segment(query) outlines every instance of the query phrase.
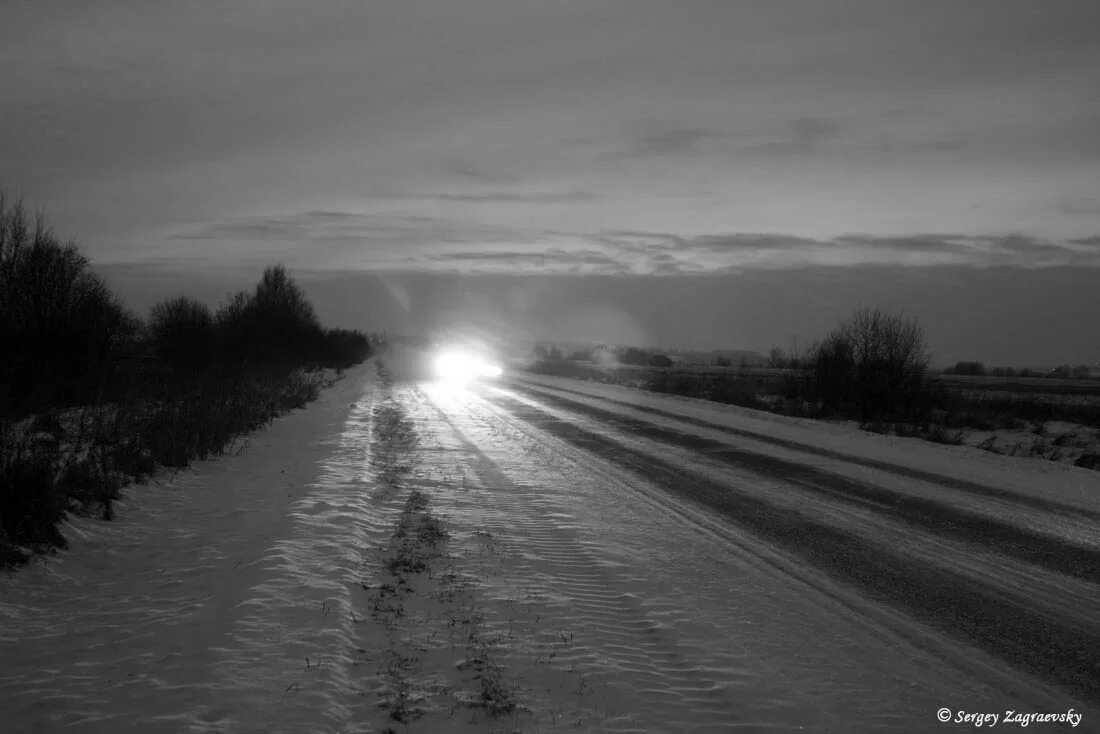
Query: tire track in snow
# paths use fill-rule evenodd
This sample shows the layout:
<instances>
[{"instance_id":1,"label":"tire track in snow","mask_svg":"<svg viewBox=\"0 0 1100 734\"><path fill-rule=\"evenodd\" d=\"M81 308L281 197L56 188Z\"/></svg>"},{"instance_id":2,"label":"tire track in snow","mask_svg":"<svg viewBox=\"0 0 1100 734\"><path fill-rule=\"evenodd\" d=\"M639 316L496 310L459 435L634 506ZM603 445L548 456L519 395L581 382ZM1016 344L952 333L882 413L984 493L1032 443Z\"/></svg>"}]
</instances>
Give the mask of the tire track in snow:
<instances>
[{"instance_id":1,"label":"tire track in snow","mask_svg":"<svg viewBox=\"0 0 1100 734\"><path fill-rule=\"evenodd\" d=\"M763 472L742 471L739 462L716 459L709 452L701 454L690 448L651 439L636 439L633 431L615 431L618 440L644 452L665 454L665 461L693 467L696 472L706 474L709 481L735 486L759 499L873 541L877 540L896 554L910 557L928 567L960 572L1001 591L1008 601L1072 626L1092 627L1095 622L1095 609L1100 592L1097 584L1079 580L1015 558L1000 545L976 543L966 536L950 532L928 534L924 528L896 515L887 508L857 501L836 502L835 494L812 487L808 492L802 482L780 481ZM586 418L576 410L558 415L598 428L610 425ZM544 406L534 397L523 399L533 407Z\"/></svg>"},{"instance_id":2,"label":"tire track in snow","mask_svg":"<svg viewBox=\"0 0 1100 734\"><path fill-rule=\"evenodd\" d=\"M615 568L600 560L569 528L567 512L538 488L514 482L467 434L469 426L460 426L451 411L424 395L445 430L456 438L477 481L456 498L449 517L462 524L482 528L508 548L508 577L521 583L525 593L545 600L546 623L569 638L515 639L510 645L514 667L541 656L584 673L576 692L552 692L542 709L567 708L571 697L584 697L586 688L601 701L600 722L589 721L596 731L670 731L689 723L696 730L717 731L732 728L744 715L732 706L726 687L699 670L685 655L663 625L654 620ZM497 600L507 602L517 591L511 584L497 590Z\"/></svg>"},{"instance_id":3,"label":"tire track in snow","mask_svg":"<svg viewBox=\"0 0 1100 734\"><path fill-rule=\"evenodd\" d=\"M523 391L548 404L582 414L639 436L704 453L707 457L796 485L805 491L820 494L830 500L860 505L933 533L990 548L997 552L1093 583L1100 583L1100 551L1080 546L1055 537L978 515L932 500L850 479L841 475L729 445L720 441L663 427L616 412L566 398L544 390L525 387Z\"/></svg>"},{"instance_id":4,"label":"tire track in snow","mask_svg":"<svg viewBox=\"0 0 1100 734\"><path fill-rule=\"evenodd\" d=\"M711 452L696 453L693 441L678 442L649 438L638 442L635 431L628 431L631 445L644 451L665 451L672 462L693 467L720 484L738 483L742 490L768 502L838 526L848 532L873 539L889 538L888 544L893 552L919 560L929 566L958 571L1003 591L1010 602L1033 610L1042 616L1058 619L1066 624L1090 628L1094 626L1094 611L1100 597L1100 586L1073 578L1018 558L1011 548L985 538L975 539L958 530L959 523L949 514L943 514L947 528L933 527L931 535L921 523L913 523L907 514L882 506L841 495L837 491L806 485L806 481L772 477L751 467L745 472L738 462ZM586 421L584 410L570 405L572 412L564 412L566 419ZM531 406L542 406L537 397L524 398ZM595 422L598 427L616 425L603 422ZM737 475L731 475L729 468L738 470ZM673 431L675 439L684 435Z\"/></svg>"},{"instance_id":5,"label":"tire track in snow","mask_svg":"<svg viewBox=\"0 0 1100 734\"><path fill-rule=\"evenodd\" d=\"M1023 494L933 472L806 444L756 431L736 427L676 412L556 385L551 386L522 378L513 378L512 384L535 389L549 389L628 408L635 411L678 421L682 423L792 450L858 465L954 489L977 496L989 498L1045 512L1056 513L1072 519L1085 518L1100 523L1100 512L1043 498Z\"/></svg>"},{"instance_id":6,"label":"tire track in snow","mask_svg":"<svg viewBox=\"0 0 1100 734\"><path fill-rule=\"evenodd\" d=\"M1094 703L1100 702L1100 678L1096 670L1100 655L1100 631L1058 622L1013 603L992 586L944 569L934 570L851 533L815 522L795 511L783 509L677 465L672 464L505 395L494 395L492 400L512 414L577 447L611 459L632 471L716 508L738 524L833 576L966 642L978 645L996 656Z\"/></svg>"},{"instance_id":7,"label":"tire track in snow","mask_svg":"<svg viewBox=\"0 0 1100 734\"><path fill-rule=\"evenodd\" d=\"M572 446L479 397L447 404L448 412L457 418L472 441L496 459L507 475L528 477L533 498L555 497L553 515L633 585L639 603L705 675L722 682L726 696L745 719L766 730L807 727L815 731L913 731L914 720L953 700L995 711L1005 700L1037 710L1058 710L1066 695L1006 668L1002 661L938 635L891 608L876 604L849 588L827 581L816 569L771 548L691 500L684 500L592 453ZM687 722L672 730L692 730Z\"/></svg>"}]
</instances>

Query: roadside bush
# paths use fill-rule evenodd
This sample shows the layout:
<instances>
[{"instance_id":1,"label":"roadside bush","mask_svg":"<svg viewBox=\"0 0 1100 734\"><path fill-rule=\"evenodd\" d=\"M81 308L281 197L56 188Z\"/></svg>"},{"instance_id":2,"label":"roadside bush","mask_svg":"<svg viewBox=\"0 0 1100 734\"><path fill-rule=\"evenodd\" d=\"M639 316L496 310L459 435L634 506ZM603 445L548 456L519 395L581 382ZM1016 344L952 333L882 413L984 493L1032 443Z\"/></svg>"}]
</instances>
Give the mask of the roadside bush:
<instances>
[{"instance_id":1,"label":"roadside bush","mask_svg":"<svg viewBox=\"0 0 1100 734\"><path fill-rule=\"evenodd\" d=\"M887 314L878 309L860 308L814 349L810 371L815 398L820 402L823 412L856 413L865 421L912 414L920 399L930 359L923 332L918 323Z\"/></svg>"},{"instance_id":2,"label":"roadside bush","mask_svg":"<svg viewBox=\"0 0 1100 734\"><path fill-rule=\"evenodd\" d=\"M683 373L667 372L658 372L651 377L646 385L645 389L657 392L668 393L691 397L706 397L707 391L704 383L700 376Z\"/></svg>"},{"instance_id":3,"label":"roadside bush","mask_svg":"<svg viewBox=\"0 0 1100 734\"><path fill-rule=\"evenodd\" d=\"M0 566L25 561L27 557L21 548L41 551L53 547L65 547L65 540L57 528L65 512L66 499L55 483L56 467L56 452L24 435L19 435L13 423L0 423Z\"/></svg>"},{"instance_id":4,"label":"roadside bush","mask_svg":"<svg viewBox=\"0 0 1100 734\"><path fill-rule=\"evenodd\" d=\"M67 509L73 509L82 514L97 514L101 519L108 520L113 519L113 501L120 497L119 491L123 485L122 477L110 470L106 455L88 457L68 463L62 470L55 486L55 490L65 501Z\"/></svg>"},{"instance_id":5,"label":"roadside bush","mask_svg":"<svg viewBox=\"0 0 1100 734\"><path fill-rule=\"evenodd\" d=\"M745 407L758 409L767 407L760 397L764 390L761 384L753 380L731 376L721 375L713 378L705 397L713 401Z\"/></svg>"},{"instance_id":6,"label":"roadside bush","mask_svg":"<svg viewBox=\"0 0 1100 734\"><path fill-rule=\"evenodd\" d=\"M962 445L964 441L965 435L961 429L952 433L947 431L938 425L933 425L924 438L929 441L947 445Z\"/></svg>"},{"instance_id":7,"label":"roadside bush","mask_svg":"<svg viewBox=\"0 0 1100 734\"><path fill-rule=\"evenodd\" d=\"M156 464L150 452L143 447L139 436L129 435L119 443L107 448L107 456L113 469L124 475L131 477L136 481L143 482L154 474L156 470Z\"/></svg>"},{"instance_id":8,"label":"roadside bush","mask_svg":"<svg viewBox=\"0 0 1100 734\"><path fill-rule=\"evenodd\" d=\"M1092 453L1087 453L1079 457L1074 463L1075 466L1093 470L1100 470L1100 454Z\"/></svg>"},{"instance_id":9,"label":"roadside bush","mask_svg":"<svg viewBox=\"0 0 1100 734\"><path fill-rule=\"evenodd\" d=\"M329 329L324 334L322 350L318 361L325 366L341 369L355 365L370 357L372 352L371 339L361 332L343 329Z\"/></svg>"},{"instance_id":10,"label":"roadside bush","mask_svg":"<svg viewBox=\"0 0 1100 734\"><path fill-rule=\"evenodd\" d=\"M181 468L189 466L192 459L204 459L221 455L236 436L251 432L269 424L279 415L304 406L318 397L321 387L322 376L295 371L284 375L242 375L222 377L208 381L186 397L169 401L161 401L145 410L130 431L135 436L127 454L140 463L150 460L164 467Z\"/></svg>"},{"instance_id":11,"label":"roadside bush","mask_svg":"<svg viewBox=\"0 0 1100 734\"><path fill-rule=\"evenodd\" d=\"M54 410L47 410L34 416L28 428L28 434L37 434L42 433L50 435L56 440L60 440L64 432L58 411Z\"/></svg>"},{"instance_id":12,"label":"roadside bush","mask_svg":"<svg viewBox=\"0 0 1100 734\"><path fill-rule=\"evenodd\" d=\"M199 375L205 372L212 366L215 346L215 321L210 309L205 305L191 298L180 296L158 303L152 307L148 324L149 335L157 356L178 372L190 375Z\"/></svg>"},{"instance_id":13,"label":"roadside bush","mask_svg":"<svg viewBox=\"0 0 1100 734\"><path fill-rule=\"evenodd\" d=\"M888 435L891 431L891 424L889 423L878 421L868 421L860 424L860 430L883 435Z\"/></svg>"}]
</instances>

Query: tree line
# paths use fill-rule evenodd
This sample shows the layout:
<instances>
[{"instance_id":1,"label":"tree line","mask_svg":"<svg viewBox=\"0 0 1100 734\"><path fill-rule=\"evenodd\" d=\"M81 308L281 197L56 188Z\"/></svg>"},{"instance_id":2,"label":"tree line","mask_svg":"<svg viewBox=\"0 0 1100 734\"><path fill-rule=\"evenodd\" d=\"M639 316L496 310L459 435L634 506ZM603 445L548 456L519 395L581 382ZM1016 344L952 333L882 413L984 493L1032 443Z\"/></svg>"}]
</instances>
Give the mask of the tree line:
<instances>
[{"instance_id":1,"label":"tree line","mask_svg":"<svg viewBox=\"0 0 1100 734\"><path fill-rule=\"evenodd\" d=\"M219 455L235 437L263 426L279 414L314 399L327 378L322 370L347 368L370 357L372 339L360 331L324 328L305 294L281 264L266 268L254 289L231 294L216 310L186 295L176 295L155 304L145 319L130 311L94 270L76 244L59 240L41 215L30 216L21 202L9 203L0 195L0 565L27 558L25 551L65 545L56 526L67 511L94 513L109 519L120 486L149 477L158 466L183 467L193 459Z\"/></svg>"}]
</instances>

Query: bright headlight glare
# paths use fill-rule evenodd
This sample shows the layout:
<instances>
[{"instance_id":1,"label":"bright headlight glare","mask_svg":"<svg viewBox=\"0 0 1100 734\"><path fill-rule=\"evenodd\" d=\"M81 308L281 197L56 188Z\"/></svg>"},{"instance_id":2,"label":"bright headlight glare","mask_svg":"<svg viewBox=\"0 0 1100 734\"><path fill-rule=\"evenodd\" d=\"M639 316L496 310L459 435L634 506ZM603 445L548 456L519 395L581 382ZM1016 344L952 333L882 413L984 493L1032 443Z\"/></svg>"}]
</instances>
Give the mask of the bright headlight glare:
<instances>
[{"instance_id":1,"label":"bright headlight glare","mask_svg":"<svg viewBox=\"0 0 1100 734\"><path fill-rule=\"evenodd\" d=\"M438 354L433 360L433 370L437 379L454 382L467 382L484 377L494 378L501 376L503 371L501 367L474 354L458 351L448 351Z\"/></svg>"}]
</instances>

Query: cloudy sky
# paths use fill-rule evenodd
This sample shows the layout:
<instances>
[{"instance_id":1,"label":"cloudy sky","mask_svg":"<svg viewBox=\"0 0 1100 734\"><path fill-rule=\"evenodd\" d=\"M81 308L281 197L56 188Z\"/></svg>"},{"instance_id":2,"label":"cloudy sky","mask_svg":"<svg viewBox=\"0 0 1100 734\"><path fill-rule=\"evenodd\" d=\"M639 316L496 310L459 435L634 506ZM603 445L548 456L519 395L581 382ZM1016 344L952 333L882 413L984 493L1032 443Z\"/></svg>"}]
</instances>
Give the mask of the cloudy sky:
<instances>
[{"instance_id":1,"label":"cloudy sky","mask_svg":"<svg viewBox=\"0 0 1100 734\"><path fill-rule=\"evenodd\" d=\"M0 185L46 212L60 235L75 238L119 290L141 309L160 296L186 291L214 300L276 261L297 272L328 320L371 328L423 328L459 318L536 337L756 349L814 338L857 304L882 305L920 318L941 361L970 358L1011 365L1100 360L1100 133L1100 4L1092 0L680 0L396 0L392 2L197 2L5 0L0 35Z\"/></svg>"}]
</instances>

